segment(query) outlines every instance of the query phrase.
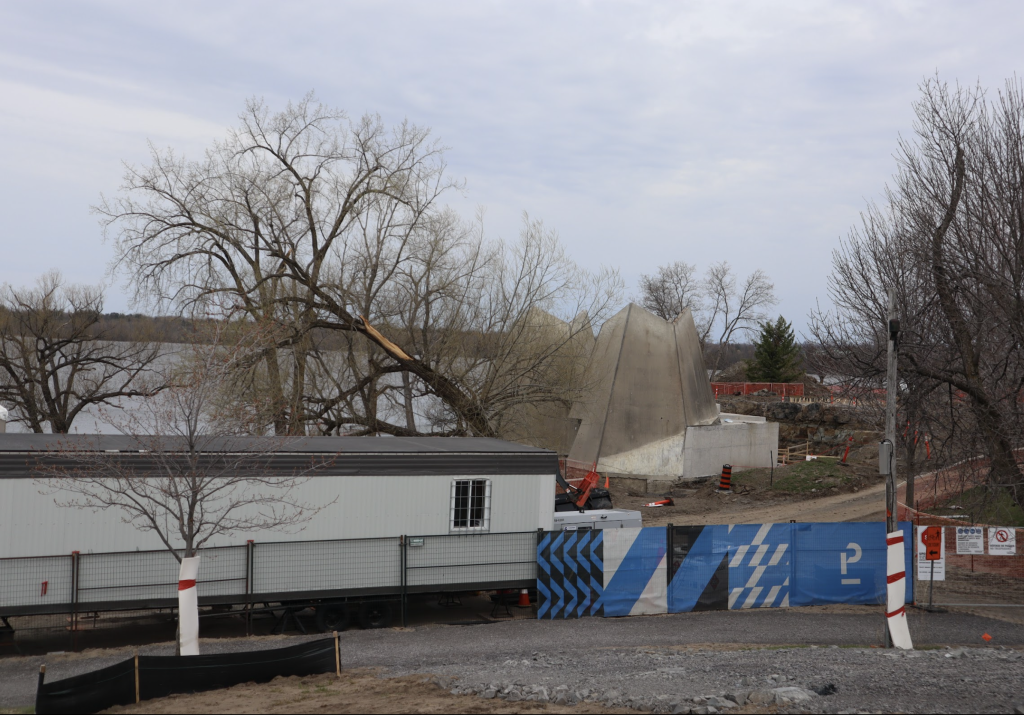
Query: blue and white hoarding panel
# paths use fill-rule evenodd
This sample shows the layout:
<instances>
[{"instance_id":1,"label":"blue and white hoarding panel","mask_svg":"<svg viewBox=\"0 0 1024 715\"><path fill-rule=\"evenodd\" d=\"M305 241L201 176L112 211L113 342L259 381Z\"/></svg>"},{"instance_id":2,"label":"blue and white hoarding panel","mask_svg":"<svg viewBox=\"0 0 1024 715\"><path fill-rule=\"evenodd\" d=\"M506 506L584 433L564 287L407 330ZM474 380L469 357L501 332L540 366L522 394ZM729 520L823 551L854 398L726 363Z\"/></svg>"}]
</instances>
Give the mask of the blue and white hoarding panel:
<instances>
[{"instance_id":1,"label":"blue and white hoarding panel","mask_svg":"<svg viewBox=\"0 0 1024 715\"><path fill-rule=\"evenodd\" d=\"M601 540L600 559L580 554L566 531L546 534L538 551L540 604L539 617L617 616L673 612L780 607L834 603L881 604L886 602L886 538L884 522L858 523L752 524L612 529L594 533L589 541ZM907 603L913 601L912 580L908 579ZM911 562L912 544L906 543L907 563ZM588 597L575 597L582 590Z\"/></svg>"}]
</instances>

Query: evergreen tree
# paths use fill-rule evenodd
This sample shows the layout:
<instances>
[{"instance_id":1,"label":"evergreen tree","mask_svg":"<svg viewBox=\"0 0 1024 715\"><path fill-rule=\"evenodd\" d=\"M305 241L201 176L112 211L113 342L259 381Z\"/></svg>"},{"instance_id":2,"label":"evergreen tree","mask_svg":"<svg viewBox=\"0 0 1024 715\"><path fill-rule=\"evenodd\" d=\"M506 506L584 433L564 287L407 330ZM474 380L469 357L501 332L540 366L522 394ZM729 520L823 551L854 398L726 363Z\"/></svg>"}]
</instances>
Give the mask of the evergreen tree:
<instances>
[{"instance_id":1,"label":"evergreen tree","mask_svg":"<svg viewBox=\"0 0 1024 715\"><path fill-rule=\"evenodd\" d=\"M800 365L800 349L795 340L795 335L791 325L780 315L775 322L767 321L761 324L761 332L754 345L755 351L753 360L749 364L747 370L747 379L751 381L764 382L790 382L799 378L802 372Z\"/></svg>"}]
</instances>

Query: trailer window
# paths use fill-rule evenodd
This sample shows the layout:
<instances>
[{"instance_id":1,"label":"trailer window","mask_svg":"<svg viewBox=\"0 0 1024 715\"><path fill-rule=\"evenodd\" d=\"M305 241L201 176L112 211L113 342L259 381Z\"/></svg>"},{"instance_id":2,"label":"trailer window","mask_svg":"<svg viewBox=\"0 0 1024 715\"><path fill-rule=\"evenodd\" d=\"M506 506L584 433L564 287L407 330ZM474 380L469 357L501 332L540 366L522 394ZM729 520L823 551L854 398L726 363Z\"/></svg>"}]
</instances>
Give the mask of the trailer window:
<instances>
[{"instance_id":1,"label":"trailer window","mask_svg":"<svg viewBox=\"0 0 1024 715\"><path fill-rule=\"evenodd\" d=\"M453 480L451 490L451 531L457 531L476 530L481 531L489 531L491 492L491 481L484 479L473 479L471 480Z\"/></svg>"}]
</instances>

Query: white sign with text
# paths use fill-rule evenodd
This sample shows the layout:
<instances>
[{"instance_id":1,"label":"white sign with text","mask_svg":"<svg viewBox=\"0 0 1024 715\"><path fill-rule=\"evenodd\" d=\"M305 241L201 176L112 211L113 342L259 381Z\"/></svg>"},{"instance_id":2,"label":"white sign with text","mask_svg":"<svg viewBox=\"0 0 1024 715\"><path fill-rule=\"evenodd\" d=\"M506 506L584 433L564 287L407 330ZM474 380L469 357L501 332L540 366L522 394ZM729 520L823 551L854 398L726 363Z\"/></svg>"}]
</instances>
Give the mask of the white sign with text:
<instances>
[{"instance_id":1,"label":"white sign with text","mask_svg":"<svg viewBox=\"0 0 1024 715\"><path fill-rule=\"evenodd\" d=\"M967 555L984 555L984 527L964 526L962 527L956 527L956 553Z\"/></svg>"},{"instance_id":2,"label":"white sign with text","mask_svg":"<svg viewBox=\"0 0 1024 715\"><path fill-rule=\"evenodd\" d=\"M1015 527L989 527L988 532L989 555L1016 555L1015 542Z\"/></svg>"}]
</instances>

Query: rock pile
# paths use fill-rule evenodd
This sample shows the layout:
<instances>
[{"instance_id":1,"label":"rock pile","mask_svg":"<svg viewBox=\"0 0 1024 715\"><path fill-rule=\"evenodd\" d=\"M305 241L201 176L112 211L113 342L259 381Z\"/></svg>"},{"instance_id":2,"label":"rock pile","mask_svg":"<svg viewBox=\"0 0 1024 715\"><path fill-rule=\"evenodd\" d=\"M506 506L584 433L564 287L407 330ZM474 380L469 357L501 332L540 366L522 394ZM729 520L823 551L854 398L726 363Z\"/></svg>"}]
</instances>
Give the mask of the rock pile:
<instances>
[{"instance_id":1,"label":"rock pile","mask_svg":"<svg viewBox=\"0 0 1024 715\"><path fill-rule=\"evenodd\" d=\"M548 702L562 706L571 706L581 703L597 703L612 708L624 708L675 715L704 715L723 712L749 704L762 707L798 705L808 703L817 696L829 695L837 692L834 684L829 683L813 689L792 684L792 679L777 674L768 677L761 685L744 678L738 688L729 692L694 697L688 700L674 700L665 695L645 697L626 697L617 689L586 689L574 690L565 684L552 688L542 685L513 682L494 682L482 684L456 684L453 679L434 676L428 680L438 687L447 690L453 695L473 695L486 699L501 699L510 702Z\"/></svg>"}]
</instances>

